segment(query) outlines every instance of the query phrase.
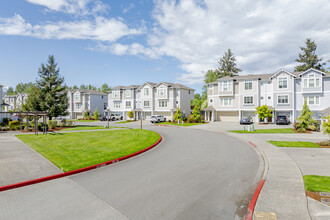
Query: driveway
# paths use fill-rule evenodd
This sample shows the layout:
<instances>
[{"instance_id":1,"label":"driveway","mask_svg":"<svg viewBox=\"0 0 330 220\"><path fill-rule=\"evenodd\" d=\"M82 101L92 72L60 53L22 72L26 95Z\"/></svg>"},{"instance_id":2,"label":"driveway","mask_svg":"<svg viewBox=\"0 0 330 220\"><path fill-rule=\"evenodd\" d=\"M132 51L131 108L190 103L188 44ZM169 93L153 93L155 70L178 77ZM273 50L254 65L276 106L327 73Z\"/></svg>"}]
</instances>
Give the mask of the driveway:
<instances>
[{"instance_id":1,"label":"driveway","mask_svg":"<svg viewBox=\"0 0 330 220\"><path fill-rule=\"evenodd\" d=\"M159 132L163 137L163 141L155 148L143 154L125 161L84 173L61 179L7 191L0 193L0 219L7 219L11 218L20 219L56 219L64 217L68 219L85 219L91 217L97 219L232 219L243 215L256 187L256 176L259 166L259 159L253 148L244 142L228 136L217 133L187 128L174 128L149 126L145 128ZM129 126L139 126L135 122Z\"/></svg>"}]
</instances>

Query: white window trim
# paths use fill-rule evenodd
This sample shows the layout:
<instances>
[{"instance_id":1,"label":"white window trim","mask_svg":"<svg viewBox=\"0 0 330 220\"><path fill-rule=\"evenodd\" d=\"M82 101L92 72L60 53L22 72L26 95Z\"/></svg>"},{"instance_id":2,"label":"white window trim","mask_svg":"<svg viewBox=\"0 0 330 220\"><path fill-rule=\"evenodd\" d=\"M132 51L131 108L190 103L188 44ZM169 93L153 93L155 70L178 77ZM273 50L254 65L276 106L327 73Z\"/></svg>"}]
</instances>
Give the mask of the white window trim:
<instances>
[{"instance_id":1,"label":"white window trim","mask_svg":"<svg viewBox=\"0 0 330 220\"><path fill-rule=\"evenodd\" d=\"M125 90L125 97L131 97L131 90ZM129 92L129 96L128 94Z\"/></svg>"},{"instance_id":2,"label":"white window trim","mask_svg":"<svg viewBox=\"0 0 330 220\"><path fill-rule=\"evenodd\" d=\"M120 94L120 91L113 91L112 93L112 97L115 98L119 98Z\"/></svg>"},{"instance_id":3,"label":"white window trim","mask_svg":"<svg viewBox=\"0 0 330 220\"><path fill-rule=\"evenodd\" d=\"M232 107L233 105L233 99L231 98L220 98L220 106L223 107ZM225 99L228 100L228 105L225 105L225 100L224 102Z\"/></svg>"},{"instance_id":4,"label":"white window trim","mask_svg":"<svg viewBox=\"0 0 330 220\"><path fill-rule=\"evenodd\" d=\"M248 96L243 96L243 105L254 105L254 100L254 96L252 95L246 95ZM245 97L252 97L252 101L253 101L252 103L245 103ZM244 84L244 86L245 86L245 85Z\"/></svg>"},{"instance_id":5,"label":"white window trim","mask_svg":"<svg viewBox=\"0 0 330 220\"><path fill-rule=\"evenodd\" d=\"M277 82L278 86L277 84L278 89L287 89L288 87L288 77L286 76L280 76L277 78ZM279 83L280 79L286 79L286 88L280 88L280 84Z\"/></svg>"},{"instance_id":6,"label":"white window trim","mask_svg":"<svg viewBox=\"0 0 330 220\"><path fill-rule=\"evenodd\" d=\"M144 87L143 92L144 90L143 95L147 97L150 96L150 88L145 88ZM148 91L148 93L146 96L146 91Z\"/></svg>"},{"instance_id":7,"label":"white window trim","mask_svg":"<svg viewBox=\"0 0 330 220\"><path fill-rule=\"evenodd\" d=\"M277 97L277 105L290 105L290 101L289 94L278 94ZM288 103L279 103L279 96L287 96L288 98Z\"/></svg>"},{"instance_id":8,"label":"white window trim","mask_svg":"<svg viewBox=\"0 0 330 220\"><path fill-rule=\"evenodd\" d=\"M253 90L253 80L245 80L244 83L244 89L245 91L249 91ZM251 81L251 89L246 89L246 85L245 87L246 83L250 83Z\"/></svg>"},{"instance_id":9,"label":"white window trim","mask_svg":"<svg viewBox=\"0 0 330 220\"><path fill-rule=\"evenodd\" d=\"M165 96L166 94L166 87L162 86L163 87L159 87L157 90L157 95L160 96ZM162 90L163 94L160 94Z\"/></svg>"},{"instance_id":10,"label":"white window trim","mask_svg":"<svg viewBox=\"0 0 330 220\"><path fill-rule=\"evenodd\" d=\"M168 101L159 101L159 107L162 108L167 108L168 104Z\"/></svg>"},{"instance_id":11,"label":"white window trim","mask_svg":"<svg viewBox=\"0 0 330 220\"><path fill-rule=\"evenodd\" d=\"M132 107L132 102L131 101L126 101L125 104L125 105L127 108ZM131 104L129 105L127 105L128 102Z\"/></svg>"},{"instance_id":12,"label":"white window trim","mask_svg":"<svg viewBox=\"0 0 330 220\"><path fill-rule=\"evenodd\" d=\"M306 97L307 99L307 105L310 106L319 106L321 102L320 96L316 95L317 96L304 96L304 102ZM314 97L314 104L310 104L310 101L309 103L310 100L309 99L311 98L309 97ZM319 102L317 105L316 102L316 97L318 97Z\"/></svg>"},{"instance_id":13,"label":"white window trim","mask_svg":"<svg viewBox=\"0 0 330 220\"><path fill-rule=\"evenodd\" d=\"M150 101L143 101L143 106L146 107L150 107ZM145 105L145 102L148 102L148 105Z\"/></svg>"},{"instance_id":14,"label":"white window trim","mask_svg":"<svg viewBox=\"0 0 330 220\"><path fill-rule=\"evenodd\" d=\"M314 77L309 77L310 74L305 75L302 79L302 88L321 88L322 86L322 77L318 76L317 77L315 73L313 73L314 75ZM314 87L313 87L308 86L310 85L309 81L311 80L309 79L314 79ZM316 80L319 79L319 86L316 86ZM305 80L307 81L307 85L305 87Z\"/></svg>"},{"instance_id":15,"label":"white window trim","mask_svg":"<svg viewBox=\"0 0 330 220\"><path fill-rule=\"evenodd\" d=\"M116 109L120 109L121 107L121 102L114 102L114 108Z\"/></svg>"},{"instance_id":16,"label":"white window trim","mask_svg":"<svg viewBox=\"0 0 330 220\"><path fill-rule=\"evenodd\" d=\"M232 92L233 90L233 82L230 80L222 80L224 81L220 81L218 84L218 88L219 92ZM224 90L225 84L227 88L227 90Z\"/></svg>"}]
</instances>

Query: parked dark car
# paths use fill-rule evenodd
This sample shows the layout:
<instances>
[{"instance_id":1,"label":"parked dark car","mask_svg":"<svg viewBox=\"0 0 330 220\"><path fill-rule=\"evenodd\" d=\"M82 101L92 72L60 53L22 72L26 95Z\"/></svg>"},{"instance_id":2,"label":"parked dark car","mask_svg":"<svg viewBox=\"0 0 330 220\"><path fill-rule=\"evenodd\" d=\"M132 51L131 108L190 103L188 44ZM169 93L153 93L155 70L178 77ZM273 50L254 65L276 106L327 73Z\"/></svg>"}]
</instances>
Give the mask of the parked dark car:
<instances>
[{"instance_id":1,"label":"parked dark car","mask_svg":"<svg viewBox=\"0 0 330 220\"><path fill-rule=\"evenodd\" d=\"M290 124L290 121L287 116L277 116L276 120L276 124L279 125L279 124L283 124L287 125Z\"/></svg>"},{"instance_id":2,"label":"parked dark car","mask_svg":"<svg viewBox=\"0 0 330 220\"><path fill-rule=\"evenodd\" d=\"M252 117L244 117L240 119L240 124L252 124L253 122Z\"/></svg>"},{"instance_id":3,"label":"parked dark car","mask_svg":"<svg viewBox=\"0 0 330 220\"><path fill-rule=\"evenodd\" d=\"M107 120L106 116L100 116L99 119L101 121L106 121Z\"/></svg>"}]
</instances>

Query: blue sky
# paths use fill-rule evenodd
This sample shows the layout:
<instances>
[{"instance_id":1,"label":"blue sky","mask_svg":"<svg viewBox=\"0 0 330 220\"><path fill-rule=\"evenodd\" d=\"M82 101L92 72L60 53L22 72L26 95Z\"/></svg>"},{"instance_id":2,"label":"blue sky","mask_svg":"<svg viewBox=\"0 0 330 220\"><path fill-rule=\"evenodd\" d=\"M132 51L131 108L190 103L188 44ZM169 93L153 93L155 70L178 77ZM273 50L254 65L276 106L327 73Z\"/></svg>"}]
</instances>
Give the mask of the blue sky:
<instances>
[{"instance_id":1,"label":"blue sky","mask_svg":"<svg viewBox=\"0 0 330 220\"><path fill-rule=\"evenodd\" d=\"M213 69L218 66L217 62L225 50L231 48L236 56L239 68L243 69L242 74L258 73L272 73L284 67L292 72L299 50L299 46L303 46L306 38L312 38L318 45L317 53L326 60L330 59L330 3L326 0L277 1L227 0L184 0L180 1L156 0L119 1L65 0L0 0L0 85L13 86L20 82L34 81L41 63L46 61L49 54L54 54L67 85L91 84L98 86L105 82L113 86L120 85L139 84L147 81L158 82L162 81L183 83L200 91L204 73L209 69Z\"/></svg>"}]
</instances>

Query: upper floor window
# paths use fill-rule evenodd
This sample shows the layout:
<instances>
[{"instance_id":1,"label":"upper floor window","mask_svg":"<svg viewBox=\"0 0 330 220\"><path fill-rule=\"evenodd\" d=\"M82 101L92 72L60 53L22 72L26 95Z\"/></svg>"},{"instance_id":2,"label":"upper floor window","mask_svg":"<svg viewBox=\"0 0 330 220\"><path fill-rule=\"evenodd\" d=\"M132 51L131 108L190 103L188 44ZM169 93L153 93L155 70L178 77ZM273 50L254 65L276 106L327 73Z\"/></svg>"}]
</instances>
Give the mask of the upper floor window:
<instances>
[{"instance_id":1,"label":"upper floor window","mask_svg":"<svg viewBox=\"0 0 330 220\"><path fill-rule=\"evenodd\" d=\"M165 89L165 87L161 87L157 89L158 95L160 96L164 96L165 94L166 87Z\"/></svg>"},{"instance_id":2,"label":"upper floor window","mask_svg":"<svg viewBox=\"0 0 330 220\"><path fill-rule=\"evenodd\" d=\"M121 103L119 102L114 102L114 108L120 108L121 107Z\"/></svg>"},{"instance_id":3,"label":"upper floor window","mask_svg":"<svg viewBox=\"0 0 330 220\"><path fill-rule=\"evenodd\" d=\"M159 107L167 107L167 101L159 101Z\"/></svg>"},{"instance_id":4,"label":"upper floor window","mask_svg":"<svg viewBox=\"0 0 330 220\"><path fill-rule=\"evenodd\" d=\"M304 87L307 88L320 87L320 79L321 79L320 77L316 77L316 75L314 74L309 74L308 76L304 77Z\"/></svg>"},{"instance_id":5,"label":"upper floor window","mask_svg":"<svg viewBox=\"0 0 330 220\"><path fill-rule=\"evenodd\" d=\"M289 102L288 103L289 98L288 100L288 95L279 95L278 98L278 104L288 104Z\"/></svg>"},{"instance_id":6,"label":"upper floor window","mask_svg":"<svg viewBox=\"0 0 330 220\"><path fill-rule=\"evenodd\" d=\"M279 77L278 80L278 88L287 88L288 82L288 78L286 77Z\"/></svg>"},{"instance_id":7,"label":"upper floor window","mask_svg":"<svg viewBox=\"0 0 330 220\"><path fill-rule=\"evenodd\" d=\"M131 90L125 90L125 97L131 97Z\"/></svg>"},{"instance_id":8,"label":"upper floor window","mask_svg":"<svg viewBox=\"0 0 330 220\"><path fill-rule=\"evenodd\" d=\"M131 107L131 101L126 101L126 107Z\"/></svg>"},{"instance_id":9,"label":"upper floor window","mask_svg":"<svg viewBox=\"0 0 330 220\"><path fill-rule=\"evenodd\" d=\"M319 105L320 103L320 97L318 96L307 96L309 97L304 97L304 101L305 99L307 103L309 105Z\"/></svg>"},{"instance_id":10,"label":"upper floor window","mask_svg":"<svg viewBox=\"0 0 330 220\"><path fill-rule=\"evenodd\" d=\"M253 100L253 96L245 96L244 99L244 104L253 104L254 103Z\"/></svg>"},{"instance_id":11,"label":"upper floor window","mask_svg":"<svg viewBox=\"0 0 330 220\"><path fill-rule=\"evenodd\" d=\"M176 89L176 96L178 97L180 94L180 90L178 89Z\"/></svg>"},{"instance_id":12,"label":"upper floor window","mask_svg":"<svg viewBox=\"0 0 330 220\"><path fill-rule=\"evenodd\" d=\"M149 88L144 88L144 96L149 96Z\"/></svg>"},{"instance_id":13,"label":"upper floor window","mask_svg":"<svg viewBox=\"0 0 330 220\"><path fill-rule=\"evenodd\" d=\"M232 82L227 80L225 81L220 81L219 84L219 91L232 91Z\"/></svg>"},{"instance_id":14,"label":"upper floor window","mask_svg":"<svg viewBox=\"0 0 330 220\"><path fill-rule=\"evenodd\" d=\"M108 103L104 103L104 110L107 109L108 105Z\"/></svg>"},{"instance_id":15,"label":"upper floor window","mask_svg":"<svg viewBox=\"0 0 330 220\"><path fill-rule=\"evenodd\" d=\"M252 80L245 80L245 90L252 90Z\"/></svg>"},{"instance_id":16,"label":"upper floor window","mask_svg":"<svg viewBox=\"0 0 330 220\"><path fill-rule=\"evenodd\" d=\"M149 107L150 105L149 101L144 101L144 107Z\"/></svg>"},{"instance_id":17,"label":"upper floor window","mask_svg":"<svg viewBox=\"0 0 330 220\"><path fill-rule=\"evenodd\" d=\"M232 98L220 98L220 106L226 106L224 107L228 106L232 106Z\"/></svg>"},{"instance_id":18,"label":"upper floor window","mask_svg":"<svg viewBox=\"0 0 330 220\"><path fill-rule=\"evenodd\" d=\"M76 104L76 109L81 109L82 105L83 104Z\"/></svg>"},{"instance_id":19,"label":"upper floor window","mask_svg":"<svg viewBox=\"0 0 330 220\"><path fill-rule=\"evenodd\" d=\"M121 91L113 91L112 94L113 98L119 98L120 92Z\"/></svg>"}]
</instances>

